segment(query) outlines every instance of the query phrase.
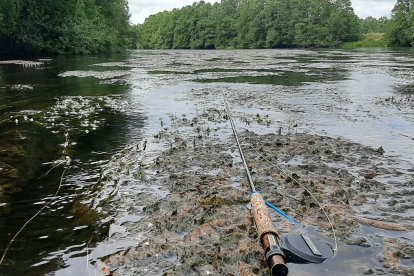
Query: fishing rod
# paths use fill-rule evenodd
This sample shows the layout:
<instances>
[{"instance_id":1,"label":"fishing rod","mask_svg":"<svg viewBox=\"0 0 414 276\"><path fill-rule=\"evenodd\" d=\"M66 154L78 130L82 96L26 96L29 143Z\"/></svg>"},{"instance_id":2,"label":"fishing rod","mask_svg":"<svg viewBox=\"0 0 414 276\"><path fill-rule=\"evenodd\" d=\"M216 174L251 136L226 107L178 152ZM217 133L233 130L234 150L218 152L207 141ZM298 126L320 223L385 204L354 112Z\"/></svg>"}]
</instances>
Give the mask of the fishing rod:
<instances>
[{"instance_id":1,"label":"fishing rod","mask_svg":"<svg viewBox=\"0 0 414 276\"><path fill-rule=\"evenodd\" d=\"M270 270L272 276L288 276L289 270L286 264L290 262L295 263L321 263L326 260L334 257L334 252L330 245L320 239L312 237L304 233L304 229L281 237L277 231L271 219L269 208L274 210L294 224L299 224L299 223L272 204L265 201L256 188L249 168L246 161L236 128L227 100L225 100L226 111L233 133L248 181L250 186L251 194L250 199L252 208L251 212L258 232L259 240L263 247L265 254L265 258Z\"/></svg>"},{"instance_id":2,"label":"fishing rod","mask_svg":"<svg viewBox=\"0 0 414 276\"><path fill-rule=\"evenodd\" d=\"M259 235L259 239L263 246L266 253L265 257L271 271L272 275L279 276L283 276L288 275L288 269L286 265L285 256L280 247L280 238L278 233L271 220L270 214L265 202L261 196L257 191L255 185L241 147L236 128L232 117L230 114L230 110L227 101L225 101L228 116L243 164L251 190L251 197L252 213L257 229Z\"/></svg>"}]
</instances>

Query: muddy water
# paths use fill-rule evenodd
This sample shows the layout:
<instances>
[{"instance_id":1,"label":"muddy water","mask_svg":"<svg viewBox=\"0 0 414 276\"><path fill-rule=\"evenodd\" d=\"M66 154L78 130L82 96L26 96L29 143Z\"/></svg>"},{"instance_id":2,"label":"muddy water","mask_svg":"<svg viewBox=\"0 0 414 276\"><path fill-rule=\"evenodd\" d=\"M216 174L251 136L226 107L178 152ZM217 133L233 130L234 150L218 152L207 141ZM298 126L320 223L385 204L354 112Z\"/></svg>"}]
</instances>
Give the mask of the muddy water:
<instances>
[{"instance_id":1,"label":"muddy water","mask_svg":"<svg viewBox=\"0 0 414 276\"><path fill-rule=\"evenodd\" d=\"M257 247L247 205L248 191L224 112L224 98L230 102L259 186L263 193L306 224L332 238L325 221L300 188L292 185L258 156L256 149L283 169L294 171L304 183L318 183L311 188L334 219L340 241L338 256L322 265L289 266L298 275L344 275L397 273L411 276L413 272L413 214L414 136L413 53L408 51L351 51L250 50L246 51L135 51L119 56L45 59L34 61L0 61L0 249L4 248L21 226L45 204L50 203L27 227L12 244L0 271L0 275L41 274L52 272L57 275L88 275L106 268L119 275L176 274L265 274L266 270ZM282 234L290 229L275 216ZM279 190L272 187L279 182ZM377 222L389 223L385 227Z\"/></svg>"}]
</instances>

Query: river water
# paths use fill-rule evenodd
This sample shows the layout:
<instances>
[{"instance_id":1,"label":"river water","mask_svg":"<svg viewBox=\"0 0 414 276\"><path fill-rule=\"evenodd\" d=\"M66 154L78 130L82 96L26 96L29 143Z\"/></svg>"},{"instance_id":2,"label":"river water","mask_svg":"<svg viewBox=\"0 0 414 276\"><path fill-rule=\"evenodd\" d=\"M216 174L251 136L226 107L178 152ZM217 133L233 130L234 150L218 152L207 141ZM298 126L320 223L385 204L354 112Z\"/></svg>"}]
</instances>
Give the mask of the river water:
<instances>
[{"instance_id":1,"label":"river water","mask_svg":"<svg viewBox=\"0 0 414 276\"><path fill-rule=\"evenodd\" d=\"M304 133L341 138L377 149L382 147L386 155L396 159L395 169L404 172L405 178L414 178L414 52L407 50L248 50L226 51L171 51L133 51L112 57L61 57L31 61L0 61L0 254L4 250L15 233L46 204L48 204L34 220L30 222L11 245L0 271L0 275L41 275L49 273L57 275L89 275L95 268L86 264L91 260L95 262L103 257L135 244L136 240L122 239L107 241L120 221L138 224L141 219L140 212L152 202L163 199L170 193L163 185L148 187L137 186L138 175L129 175L125 170L139 171L141 166L153 161L169 145L156 145L154 136L161 130L172 125L176 116L192 117L208 107L224 108L224 98L229 99L235 113L253 121L258 116L265 117L278 127L270 128L262 124L242 124L238 125L260 134L273 133ZM150 152L145 161L131 153L134 148L147 146ZM412 205L399 214L404 223L412 223L414 216ZM132 202L122 198L122 194L143 193L142 202ZM231 133L227 130L217 134L219 139L227 139ZM404 238L413 240L413 233L408 233Z\"/></svg>"}]
</instances>

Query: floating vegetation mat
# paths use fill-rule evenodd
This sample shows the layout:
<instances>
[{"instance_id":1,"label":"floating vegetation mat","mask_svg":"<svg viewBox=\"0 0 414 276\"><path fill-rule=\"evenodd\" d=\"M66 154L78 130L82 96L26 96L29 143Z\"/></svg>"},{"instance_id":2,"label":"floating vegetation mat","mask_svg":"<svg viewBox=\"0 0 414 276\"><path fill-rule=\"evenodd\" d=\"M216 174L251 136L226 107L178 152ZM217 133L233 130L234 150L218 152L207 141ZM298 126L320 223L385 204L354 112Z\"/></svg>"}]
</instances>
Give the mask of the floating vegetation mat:
<instances>
[{"instance_id":1,"label":"floating vegetation mat","mask_svg":"<svg viewBox=\"0 0 414 276\"><path fill-rule=\"evenodd\" d=\"M125 187L141 187L142 183L169 191L167 197L156 200L137 213L138 202L149 202L150 194L143 192L120 193L118 197L122 198L122 206L131 206L126 202L135 202L135 214L144 217L140 222L125 225L129 237L137 237L137 245L103 258L106 267L115 275L122 275L126 273L145 274L220 274L267 273L251 216L248 208L249 196L247 185L232 137L224 140L216 138L221 129L210 128L212 122L222 125L224 112L212 109L191 119L184 117L177 120L178 129L172 128L156 136L159 142L174 141L157 159L134 172L142 172L139 182ZM315 227L330 237L329 226L312 197L294 182L301 181L326 208L334 223L340 242L340 252L337 258L331 261L324 267L343 275L351 275L360 271L373 271L377 273L394 272L409 276L413 268L405 262L405 258L413 258L413 243L396 238L390 239L373 236L364 231L364 227L373 227L389 231L401 231L405 233L413 230L413 226L402 217L397 218L399 209L412 208L414 203L409 196L396 202L392 200L404 193L409 194L413 192L412 171L401 172L398 186L394 185L392 190L386 188L389 181L394 181L394 170L388 167L393 161L385 157L382 149L375 149L340 139L305 134L275 135L258 135L243 131L241 138L257 187L269 201L277 203L283 210L303 223ZM290 224L274 214L273 218L281 233L287 233L293 229ZM367 252L375 255L374 259L361 264L357 253L358 247L367 248ZM347 260L353 266L344 266L341 257L348 250L354 252L354 258L349 256ZM288 176L281 173L272 164L294 172ZM294 266L295 273L308 271L306 267ZM190 137L179 130L193 129L194 136ZM311 275L320 275L321 271L311 269ZM377 242L382 247L374 247Z\"/></svg>"}]
</instances>

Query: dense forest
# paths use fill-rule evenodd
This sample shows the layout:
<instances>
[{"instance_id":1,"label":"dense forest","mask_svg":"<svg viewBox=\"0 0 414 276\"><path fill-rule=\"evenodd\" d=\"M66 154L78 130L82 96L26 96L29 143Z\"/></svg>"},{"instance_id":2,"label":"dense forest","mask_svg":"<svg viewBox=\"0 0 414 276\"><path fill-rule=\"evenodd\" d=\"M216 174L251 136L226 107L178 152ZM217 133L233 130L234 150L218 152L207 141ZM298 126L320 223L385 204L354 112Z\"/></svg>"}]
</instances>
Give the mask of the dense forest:
<instances>
[{"instance_id":1,"label":"dense forest","mask_svg":"<svg viewBox=\"0 0 414 276\"><path fill-rule=\"evenodd\" d=\"M123 49L129 46L129 13L127 0L0 0L0 55L27 54L77 54L107 52Z\"/></svg>"},{"instance_id":2,"label":"dense forest","mask_svg":"<svg viewBox=\"0 0 414 276\"><path fill-rule=\"evenodd\" d=\"M333 47L340 46L345 42L369 39L375 39L374 43L368 43L354 44L361 47L406 46L413 46L414 40L414 0L397 0L391 19L384 17L378 19L371 17L364 19L357 18L349 0L223 0L219 3L213 4L201 2L171 11L166 11L149 17L144 24L133 27L133 46L137 48L172 48L195 49L226 48L266 48L289 47Z\"/></svg>"},{"instance_id":3,"label":"dense forest","mask_svg":"<svg viewBox=\"0 0 414 276\"><path fill-rule=\"evenodd\" d=\"M341 46L345 42L360 40L373 37L368 34L376 34L374 46L414 46L414 0L398 0L394 8L392 18L372 18L360 19L356 16L349 0L223 0L219 3L212 4L201 1L180 9L162 12L147 18L144 24L129 26L128 0L0 0L0 55L78 54L99 53L118 51L129 47L150 49L159 48L204 49L306 47L332 47Z\"/></svg>"},{"instance_id":4,"label":"dense forest","mask_svg":"<svg viewBox=\"0 0 414 276\"><path fill-rule=\"evenodd\" d=\"M392 20L388 34L388 38L391 45L404 46L414 46L414 0L398 0L393 10L393 16Z\"/></svg>"},{"instance_id":5,"label":"dense forest","mask_svg":"<svg viewBox=\"0 0 414 276\"><path fill-rule=\"evenodd\" d=\"M223 48L264 48L287 47L321 47L336 46L345 41L356 39L358 32L358 19L352 8L350 0L276 0L272 1L262 0L222 0L221 3L210 4L202 1L189 6L171 11L166 11L149 17L144 24L137 27L135 41L138 48L169 48L200 49Z\"/></svg>"}]
</instances>

